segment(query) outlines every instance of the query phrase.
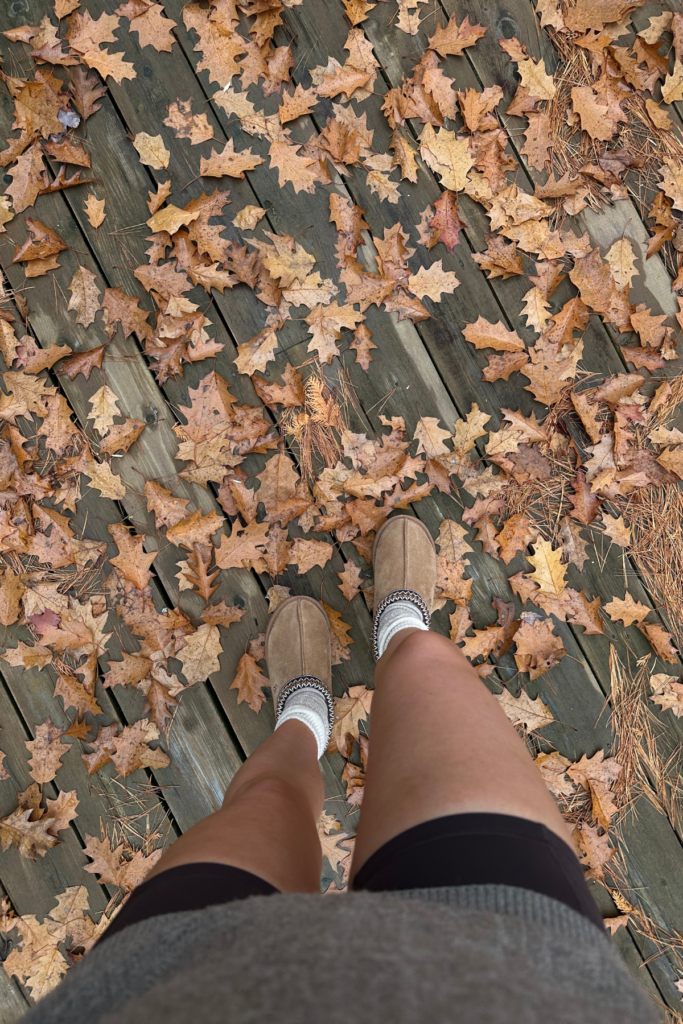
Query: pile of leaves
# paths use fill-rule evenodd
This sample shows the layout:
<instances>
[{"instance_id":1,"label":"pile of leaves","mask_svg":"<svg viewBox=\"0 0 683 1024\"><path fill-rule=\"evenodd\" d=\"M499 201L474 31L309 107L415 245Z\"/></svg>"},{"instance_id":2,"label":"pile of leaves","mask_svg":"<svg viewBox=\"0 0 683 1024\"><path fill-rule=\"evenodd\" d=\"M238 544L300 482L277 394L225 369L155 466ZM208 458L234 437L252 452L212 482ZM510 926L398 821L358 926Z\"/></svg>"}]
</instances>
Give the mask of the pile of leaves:
<instances>
[{"instance_id":1,"label":"pile of leaves","mask_svg":"<svg viewBox=\"0 0 683 1024\"><path fill-rule=\"evenodd\" d=\"M74 718L64 731L47 718L28 743L33 784L0 823L0 843L28 858L45 857L77 814L76 790L44 801L40 787L56 781L67 742L81 742L84 780L111 764L120 776L168 767L167 733L182 710L182 692L220 670L219 655L245 609L214 599L222 569L269 575L271 611L290 593L277 580L288 566L304 576L347 544L338 586L343 599L372 601L370 566L373 536L388 516L436 493L456 498L463 514L444 519L438 533L437 607L450 615L450 636L490 683L509 718L529 735L554 721L548 706L524 688L567 656L557 622L602 634L605 618L638 627L660 660L679 666L673 638L631 595L604 604L569 585L569 576L607 543L628 552L640 537L634 511L646 494L678 490L683 476L683 431L673 425L682 391L675 379L677 326L683 326L683 298L676 320L630 300L637 256L625 235L604 252L568 219L635 193L653 227L646 256L661 255L672 274L674 292L682 291L683 146L667 104L683 99L683 17L666 10L637 33L630 22L641 1L537 0L537 15L556 46L560 63L554 75L515 38L498 40L520 78L517 93L504 111L500 86L460 90L442 64L475 46L491 27L429 17L430 37L401 84L388 89L363 24L374 3L346 0L348 59L296 70L308 84L292 84L293 44L277 46L273 35L300 0L214 0L184 6L182 18L216 90L212 100L241 130L217 152L206 113L193 113L191 100L170 96L165 126L201 151L200 177L221 182L185 204L170 177L149 194L148 260L135 269L141 295L101 287L88 267L78 266L64 301L78 326L104 325L109 342L80 352L66 344L40 348L31 326L30 291L2 288L0 350L6 366L0 398L0 623L8 629L3 657L11 666L55 668L55 697ZM55 0L54 16L3 33L24 53L21 75L0 72L15 109L15 131L0 157L10 182L0 200L0 230L25 211L26 239L5 263L22 264L27 279L51 274L67 245L55 228L39 220L42 194L94 184L83 205L93 229L106 223L106 201L83 142L85 122L99 111L109 77L118 84L138 74L114 47L122 31L136 33L141 45L172 54L177 24L152 0L133 0L96 19L75 0ZM339 359L346 353L369 375L378 343L364 321L371 305L412 324L427 320L460 283L442 260L464 243L459 194L481 206L490 224L484 249L473 257L488 279L526 278L523 337L506 322L480 318L463 326L464 342L487 354L482 381L513 380L538 403L534 414L506 407L499 430L476 404L452 425L422 413L414 424L379 414L377 436L354 430L354 397ZM182 376L185 363L210 360L174 424L180 478L210 490L223 512L202 513L157 480L145 480L141 497L156 523L156 551L122 519L108 527L118 555L69 525L86 487L117 503L128 493L114 460L144 438L145 422L122 416L115 391L105 382L90 399L87 420L78 423L59 383L106 372L113 337L134 337L159 385ZM572 763L556 751L536 747L538 770L565 810L590 878L604 881L615 814L625 805L621 762L602 753ZM337 280L323 277L303 237L268 231L266 209L247 204L230 218L240 241L224 238L231 178L241 178L266 161L250 149L249 136L267 140L269 165L285 195L326 189L336 237ZM6 911L0 927L17 942L4 966L38 999L97 938L83 887L68 888L44 923ZM250 288L263 309L262 330L238 347L234 373L250 377L261 405L241 404L210 362L221 350L205 311L213 291ZM328 752L342 754L349 807L362 804L372 690L356 685L336 700L337 714ZM351 198L325 186L360 179L389 209L422 173L438 177L441 193L414 225L397 222L379 233ZM105 825L101 838L86 836L87 869L125 894L139 882L160 853L113 843ZM470 615L475 547L507 565L521 553L527 565L508 580L518 602L493 599L494 624L475 630ZM200 596L205 609L194 619L177 607L158 611L153 599L154 559L169 544L176 547L179 589ZM583 369L584 336L592 314L602 321L621 352L625 372L608 376ZM232 687L256 714L264 703L263 636L242 655ZM139 722L101 725L99 687L138 689L146 700ZM306 322L310 362L268 379L285 323ZM326 812L318 825L325 856L342 886L353 838ZM130 159L162 172L171 160L163 137L140 132L131 138ZM678 675L653 673L650 702L683 715L683 685ZM391 134L389 152L377 152L362 103L378 92ZM327 100L333 113L304 143L292 141L292 124ZM350 625L328 604L335 666L350 658ZM421 1L397 0L396 27L412 36L421 31ZM528 192L505 125L518 116L526 120L519 156L537 185ZM510 651L518 673L517 688L506 686L496 667ZM131 651L112 657L113 630L127 634ZM410 261L442 245L441 257L416 270ZM552 304L561 281L572 286L569 300ZM250 476L250 455L265 456L265 468ZM264 113L264 99L279 96L276 114Z\"/></svg>"}]
</instances>

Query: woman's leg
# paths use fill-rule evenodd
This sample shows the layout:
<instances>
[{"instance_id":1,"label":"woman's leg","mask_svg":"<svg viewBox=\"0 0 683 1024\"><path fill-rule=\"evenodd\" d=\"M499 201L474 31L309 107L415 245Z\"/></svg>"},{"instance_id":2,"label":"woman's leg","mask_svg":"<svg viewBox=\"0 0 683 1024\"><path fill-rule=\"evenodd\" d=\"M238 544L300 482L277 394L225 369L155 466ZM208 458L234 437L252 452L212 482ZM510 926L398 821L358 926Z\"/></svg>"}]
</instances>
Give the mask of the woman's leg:
<instances>
[{"instance_id":1,"label":"woman's leg","mask_svg":"<svg viewBox=\"0 0 683 1024\"><path fill-rule=\"evenodd\" d=\"M436 817L462 813L498 813L526 818L543 824L569 843L568 829L520 737L472 666L456 646L442 635L407 627L394 634L376 666L369 754L362 808L351 873L353 877L373 852L407 829ZM375 551L375 579L380 581L382 595L400 588L418 590L430 605L432 594L424 594L427 584L411 586L411 579L427 579L425 565L433 556L410 521L401 525L406 534L401 542L398 526L382 539L385 550ZM402 559L406 566L402 577L394 578ZM416 548L423 544L417 558Z\"/></svg>"},{"instance_id":2,"label":"woman's leg","mask_svg":"<svg viewBox=\"0 0 683 1024\"><path fill-rule=\"evenodd\" d=\"M282 603L273 616L266 636L266 654L272 693L280 725L243 764L228 787L222 808L191 828L169 848L147 879L171 868L199 862L212 862L247 870L284 892L319 892L322 858L317 822L323 807L324 787L318 759L326 747L331 723L331 650L329 620L320 603L306 597L293 597Z\"/></svg>"},{"instance_id":3,"label":"woman's leg","mask_svg":"<svg viewBox=\"0 0 683 1024\"><path fill-rule=\"evenodd\" d=\"M230 784L221 809L193 826L166 851L147 879L171 868L198 862L213 862L248 870L284 892L319 892L322 858L316 823L323 807L324 787L319 768L316 741L310 729L299 721L287 721L254 751L241 767Z\"/></svg>"}]
</instances>

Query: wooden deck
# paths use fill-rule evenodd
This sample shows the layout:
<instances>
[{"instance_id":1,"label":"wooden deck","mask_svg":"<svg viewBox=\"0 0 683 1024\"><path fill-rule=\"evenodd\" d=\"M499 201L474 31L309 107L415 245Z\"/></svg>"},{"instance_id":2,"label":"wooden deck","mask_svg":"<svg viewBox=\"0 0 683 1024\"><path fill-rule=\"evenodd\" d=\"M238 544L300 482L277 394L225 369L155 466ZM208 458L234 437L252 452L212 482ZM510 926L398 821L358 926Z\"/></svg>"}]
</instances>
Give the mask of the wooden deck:
<instances>
[{"instance_id":1,"label":"wooden deck","mask_svg":"<svg viewBox=\"0 0 683 1024\"><path fill-rule=\"evenodd\" d=\"M164 12L178 23L171 55L137 45L137 35L122 31L118 49L136 66L137 78L118 86L109 78L101 110L83 125L83 136L105 189L107 220L95 231L83 214L83 188L42 196L30 214L52 227L69 246L58 272L27 282L32 328L41 347L66 343L83 351L107 340L98 322L86 330L75 325L63 296L78 264L89 267L102 287L121 287L149 310L152 303L132 273L147 257L147 192L170 176L178 206L214 188L198 176L202 148L177 139L162 123L172 100L192 98L194 112L205 112L219 148L228 137L266 157L267 145L259 136L247 137L210 99L216 88L197 67L196 37L183 26L182 0L167 0ZM216 807L239 764L271 732L274 714L268 702L256 716L229 686L248 641L267 627L269 577L235 569L221 572L217 599L244 605L247 614L224 635L220 672L183 694L169 737L170 768L117 781L112 764L90 779L84 774L79 743L66 748L58 788L78 790L78 816L57 846L33 863L12 849L0 855L0 884L18 914L46 915L67 886L86 884L93 910L102 910L113 892L85 871L84 835L97 835L113 807L122 816L147 808L152 830L177 836ZM456 271L461 286L439 304L438 315L414 325L371 306L365 319L377 348L368 374L346 355L340 359L358 398L356 430L379 430L379 415L404 417L410 431L420 415L438 417L448 428L476 402L500 426L502 408L534 409L532 397L513 382L482 383L484 357L462 339L461 328L481 315L531 335L516 319L527 279L488 280L470 256L484 248L488 222L481 207L461 195L461 216L468 227L453 255L437 247L445 269ZM206 372L209 363L185 364L183 377L158 385L133 335L124 342L119 331L107 351L106 378L125 414L149 423L140 439L116 465L128 491L119 504L86 490L71 525L77 535L110 543L106 525L126 519L155 546L155 528L141 494L145 480L158 480L203 512L220 511L214 492L177 477L175 412ZM626 660L652 653L640 631L614 625L595 637L567 623L555 626L569 655L527 689L542 696L557 720L543 736L571 761L610 747L612 739L605 703L610 691L610 644ZM683 833L644 799L621 825L629 886L646 897L650 915L660 928L683 935ZM517 86L512 66L496 39L515 36L551 68L557 59L527 0L474 0L467 4L442 0L441 9L489 27L489 33L463 56L445 62L460 89L500 84L508 100ZM251 203L268 210L260 228L302 237L322 277L337 280L334 225L329 223L329 187L310 194L280 188L267 160L242 179L220 182L231 189L232 206L226 208L225 235L233 238L232 213ZM22 670L0 660L0 742L12 780L0 783L0 815L15 809L17 792L31 785L25 742L49 715L59 727L72 721L53 694L53 670ZM296 592L321 596L351 625L352 658L335 669L335 693L372 681L371 616L360 594L346 608L335 582L353 548L342 543L325 570L314 569L302 578L291 568L276 581ZM275 42L293 42L296 65L291 80L308 84L307 68L326 63L330 55L344 63L348 27L341 2L307 0L299 7L288 8ZM406 35L394 26L395 4L378 3L362 26L382 67L375 93L363 106L379 152L386 152L390 131L381 110L383 89L399 84L426 37ZM241 402L260 404L249 378L235 372L236 347L263 329L264 309L249 288L212 294L213 336L225 346L214 364ZM399 205L382 203L357 174L332 186L362 207L375 235L397 221L412 227L441 190L434 176L423 166L414 185L403 181ZM634 565L613 546L604 563L591 557L580 574L573 565L570 585L606 602L628 590L637 601L653 606ZM681 1006L676 972L664 956L649 960L656 948L633 927L618 929L614 941L637 977L674 1010ZM474 583L470 613L478 629L492 621L491 598L512 599L507 578L524 566L521 554L508 566L482 553L478 544L470 558ZM578 215L578 227L604 248L625 233L641 256L648 233L634 204L624 200L605 213ZM154 561L156 603L198 616L204 605L186 592L178 599L177 549L167 543ZM633 298L668 314L677 310L665 264L655 255L635 280ZM584 366L603 375L624 372L624 363L606 327L593 316L584 339ZM309 360L305 325L291 320L280 331L281 350L267 369L278 380L287 364L299 367ZM329 808L352 834L358 813L346 803L340 754L322 760ZM143 697L135 691L101 689L96 690L107 723L139 719ZM89 399L106 379L96 368L89 379L60 377L59 383L80 424L86 425ZM129 139L138 133L162 134L171 155L168 171L152 171L137 160ZM436 535L444 517L461 520L462 506L453 498L435 491L412 509ZM24 287L23 269L11 263L13 245L24 240L23 216L17 216L0 238L0 259L12 288ZM4 5L1 29L10 28L54 14L50 0ZM0 1022L11 1021L26 1009L26 995L0 970ZM0 38L5 73L28 69L27 48ZM327 100L315 115L291 123L296 141L323 127L331 109ZM5 90L0 96L0 122L5 138L11 137L12 106ZM683 720L661 717L673 746L683 738ZM114 11L119 0L85 1L94 13ZM599 890L605 914L617 913L604 889ZM438 630L449 632L446 611L435 616ZM502 674L515 674L510 654L502 661ZM572 288L566 280L555 297L569 299ZM11 630L11 645L25 637L23 628ZM266 112L275 111L279 96L266 99ZM189 295L206 308L205 292ZM538 175L525 167L530 184Z\"/></svg>"}]
</instances>

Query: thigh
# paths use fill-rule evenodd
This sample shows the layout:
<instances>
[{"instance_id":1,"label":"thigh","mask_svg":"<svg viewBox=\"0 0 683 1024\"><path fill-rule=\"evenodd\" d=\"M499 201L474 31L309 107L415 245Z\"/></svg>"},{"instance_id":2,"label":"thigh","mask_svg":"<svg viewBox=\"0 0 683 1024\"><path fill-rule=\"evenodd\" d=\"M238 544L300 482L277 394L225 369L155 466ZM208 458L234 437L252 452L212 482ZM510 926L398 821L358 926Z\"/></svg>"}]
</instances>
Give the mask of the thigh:
<instances>
[{"instance_id":1,"label":"thigh","mask_svg":"<svg viewBox=\"0 0 683 1024\"><path fill-rule=\"evenodd\" d=\"M154 876L137 887L98 942L100 942L128 926L149 918L165 914L202 909L208 906L227 903L254 895L269 895L279 892L274 886L250 872L223 864L208 862L199 862L170 868Z\"/></svg>"},{"instance_id":2,"label":"thigh","mask_svg":"<svg viewBox=\"0 0 683 1024\"><path fill-rule=\"evenodd\" d=\"M411 828L391 840L370 856L353 879L354 890L387 891L472 885L504 885L526 889L548 896L566 904L602 928L602 917L583 876L583 870L569 844L540 823L507 815L495 814L457 814L434 819Z\"/></svg>"}]
</instances>

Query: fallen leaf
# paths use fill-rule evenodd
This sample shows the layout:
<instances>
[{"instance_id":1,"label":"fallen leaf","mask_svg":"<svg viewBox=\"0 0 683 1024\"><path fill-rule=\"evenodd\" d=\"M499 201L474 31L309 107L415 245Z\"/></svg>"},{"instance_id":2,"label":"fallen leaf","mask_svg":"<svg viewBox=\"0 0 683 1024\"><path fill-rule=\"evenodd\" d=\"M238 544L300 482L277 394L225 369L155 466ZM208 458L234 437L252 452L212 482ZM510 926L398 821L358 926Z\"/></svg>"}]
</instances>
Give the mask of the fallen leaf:
<instances>
[{"instance_id":1,"label":"fallen leaf","mask_svg":"<svg viewBox=\"0 0 683 1024\"><path fill-rule=\"evenodd\" d=\"M269 682L261 671L253 657L246 652L239 661L237 672L230 688L238 690L237 702L247 701L251 709L258 713L265 699L261 688Z\"/></svg>"},{"instance_id":2,"label":"fallen leaf","mask_svg":"<svg viewBox=\"0 0 683 1024\"><path fill-rule=\"evenodd\" d=\"M141 162L155 169L160 170L168 168L170 159L170 152L165 146L161 135L151 136L144 132L140 132L133 138L133 144L138 153Z\"/></svg>"},{"instance_id":3,"label":"fallen leaf","mask_svg":"<svg viewBox=\"0 0 683 1024\"><path fill-rule=\"evenodd\" d=\"M105 211L105 199L98 199L94 194L89 194L84 205L84 209L87 217L92 227L97 229L103 222L106 216Z\"/></svg>"}]
</instances>

